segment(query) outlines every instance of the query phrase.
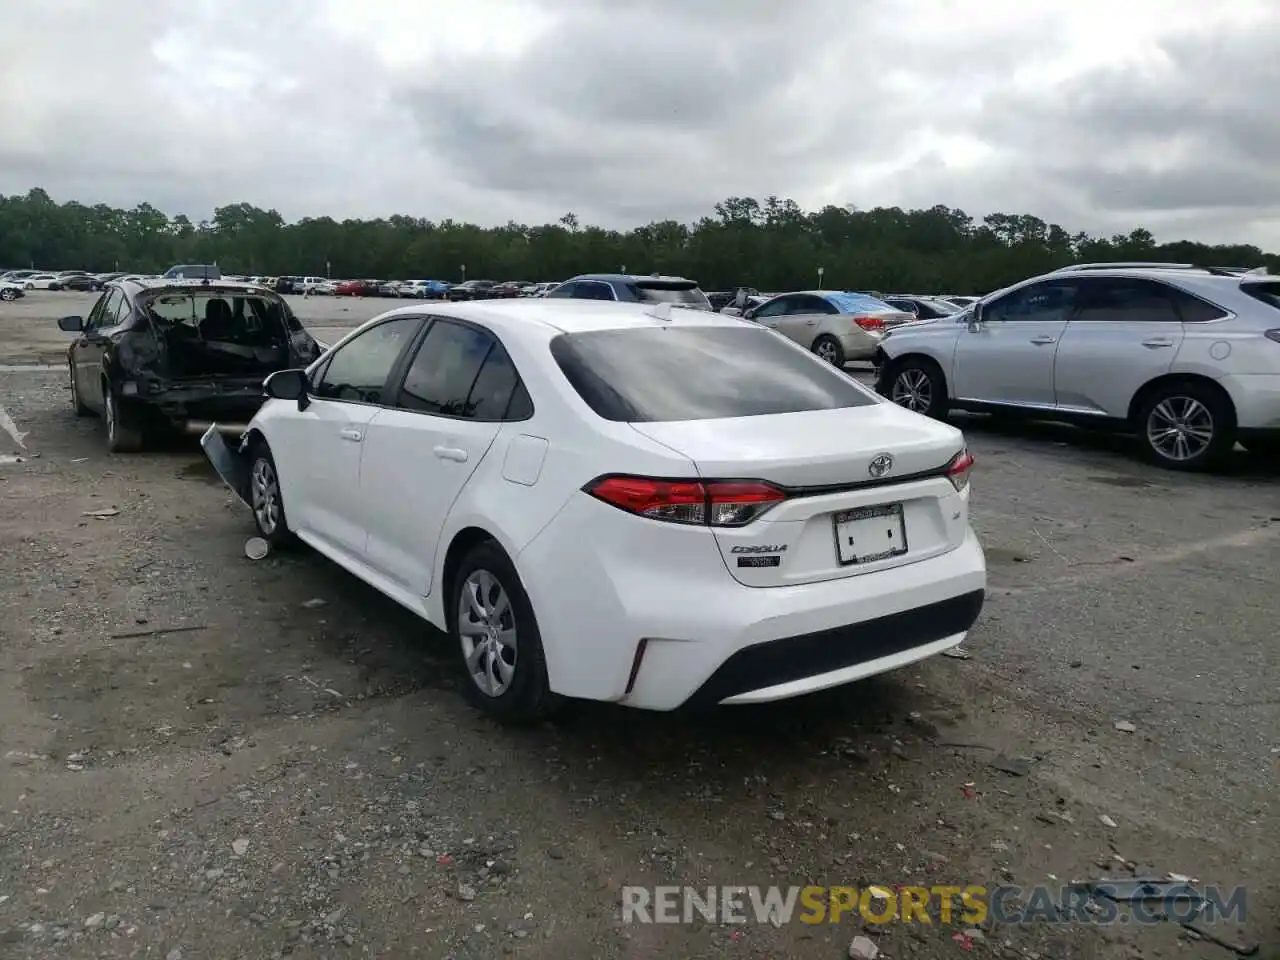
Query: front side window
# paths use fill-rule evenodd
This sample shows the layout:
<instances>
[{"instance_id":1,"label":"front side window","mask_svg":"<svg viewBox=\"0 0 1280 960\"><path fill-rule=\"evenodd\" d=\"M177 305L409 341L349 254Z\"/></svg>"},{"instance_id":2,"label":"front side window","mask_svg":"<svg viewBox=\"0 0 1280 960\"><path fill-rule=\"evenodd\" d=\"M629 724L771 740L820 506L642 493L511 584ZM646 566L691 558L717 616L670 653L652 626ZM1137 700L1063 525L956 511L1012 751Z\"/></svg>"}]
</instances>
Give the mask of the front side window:
<instances>
[{"instance_id":1,"label":"front side window","mask_svg":"<svg viewBox=\"0 0 1280 960\"><path fill-rule=\"evenodd\" d=\"M1020 288L994 301L983 309L982 320L994 322L1013 321L1033 321L1046 322L1065 321L1074 305L1076 292L1076 281L1053 280L1035 283Z\"/></svg>"},{"instance_id":2,"label":"front side window","mask_svg":"<svg viewBox=\"0 0 1280 960\"><path fill-rule=\"evenodd\" d=\"M336 350L324 368L314 391L316 396L327 399L376 404L381 403L384 389L392 369L420 327L421 319L414 317L400 317L380 324L360 334Z\"/></svg>"},{"instance_id":3,"label":"front side window","mask_svg":"<svg viewBox=\"0 0 1280 960\"><path fill-rule=\"evenodd\" d=\"M790 306L793 302L793 298L787 297L780 297L766 303L757 309L752 318L769 318L782 316L788 313Z\"/></svg>"},{"instance_id":4,"label":"front side window","mask_svg":"<svg viewBox=\"0 0 1280 960\"><path fill-rule=\"evenodd\" d=\"M122 291L118 288L114 288L109 294L100 314L96 326L100 329L110 329L115 327L124 319L125 307L125 299Z\"/></svg>"}]
</instances>

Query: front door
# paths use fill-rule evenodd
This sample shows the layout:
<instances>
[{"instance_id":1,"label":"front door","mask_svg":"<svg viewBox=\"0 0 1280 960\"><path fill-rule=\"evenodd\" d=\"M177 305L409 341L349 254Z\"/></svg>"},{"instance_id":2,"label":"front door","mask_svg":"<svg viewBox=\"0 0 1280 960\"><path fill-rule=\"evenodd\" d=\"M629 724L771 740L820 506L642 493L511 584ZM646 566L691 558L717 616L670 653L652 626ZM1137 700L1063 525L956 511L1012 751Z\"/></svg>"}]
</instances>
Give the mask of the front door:
<instances>
[{"instance_id":1,"label":"front door","mask_svg":"<svg viewBox=\"0 0 1280 960\"><path fill-rule=\"evenodd\" d=\"M310 534L334 549L360 560L364 560L368 506L359 495L361 463L369 425L381 406L390 375L422 326L421 317L395 317L369 328L339 348L315 372L307 407L289 414L285 426L269 439L287 496L285 506L292 528L301 533Z\"/></svg>"},{"instance_id":2,"label":"front door","mask_svg":"<svg viewBox=\"0 0 1280 960\"><path fill-rule=\"evenodd\" d=\"M827 316L839 313L838 309L821 297L805 294L800 294L792 296L786 311L778 319L777 329L790 339L801 345L811 349L818 334L820 326Z\"/></svg>"},{"instance_id":3,"label":"front door","mask_svg":"<svg viewBox=\"0 0 1280 960\"><path fill-rule=\"evenodd\" d=\"M981 321L960 332L954 355L951 383L953 399L1045 408L1055 406L1054 369L1055 357L1073 305L1076 280L1054 279L1027 284L983 306Z\"/></svg>"},{"instance_id":4,"label":"front door","mask_svg":"<svg viewBox=\"0 0 1280 960\"><path fill-rule=\"evenodd\" d=\"M76 384L85 405L101 413L105 407L105 396L103 390L103 360L108 343L107 334L120 324L126 312L125 296L119 287L113 287L102 295L88 317L82 333L73 346L73 356L76 369Z\"/></svg>"}]
</instances>

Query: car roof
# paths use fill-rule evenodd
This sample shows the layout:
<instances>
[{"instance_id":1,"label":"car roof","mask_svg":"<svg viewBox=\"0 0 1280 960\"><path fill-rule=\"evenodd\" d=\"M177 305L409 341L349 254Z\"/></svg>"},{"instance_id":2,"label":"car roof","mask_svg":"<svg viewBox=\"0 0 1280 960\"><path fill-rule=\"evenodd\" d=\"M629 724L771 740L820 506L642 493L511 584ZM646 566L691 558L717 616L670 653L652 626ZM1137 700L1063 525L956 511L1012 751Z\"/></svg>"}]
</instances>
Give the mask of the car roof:
<instances>
[{"instance_id":1,"label":"car roof","mask_svg":"<svg viewBox=\"0 0 1280 960\"><path fill-rule=\"evenodd\" d=\"M246 281L207 279L142 278L110 281L109 285L118 285L133 288L138 292L162 289L196 289L209 288L250 290L255 292L268 291L263 285Z\"/></svg>"},{"instance_id":2,"label":"car roof","mask_svg":"<svg viewBox=\"0 0 1280 960\"><path fill-rule=\"evenodd\" d=\"M648 304L567 299L538 299L447 302L432 305L428 312L431 317L459 319L483 325L501 336L527 337L535 332L538 339L550 339L562 333L578 333L592 331L656 328L674 326L718 326L759 328L754 324L708 311L676 306L668 310ZM397 315L422 315L423 305L411 305L380 315L379 319Z\"/></svg>"},{"instance_id":3,"label":"car roof","mask_svg":"<svg viewBox=\"0 0 1280 960\"><path fill-rule=\"evenodd\" d=\"M602 273L591 273L573 276L570 280L595 280L607 282L624 282L631 283L639 281L678 282L685 283L690 283L694 282L685 277L669 275Z\"/></svg>"}]
</instances>

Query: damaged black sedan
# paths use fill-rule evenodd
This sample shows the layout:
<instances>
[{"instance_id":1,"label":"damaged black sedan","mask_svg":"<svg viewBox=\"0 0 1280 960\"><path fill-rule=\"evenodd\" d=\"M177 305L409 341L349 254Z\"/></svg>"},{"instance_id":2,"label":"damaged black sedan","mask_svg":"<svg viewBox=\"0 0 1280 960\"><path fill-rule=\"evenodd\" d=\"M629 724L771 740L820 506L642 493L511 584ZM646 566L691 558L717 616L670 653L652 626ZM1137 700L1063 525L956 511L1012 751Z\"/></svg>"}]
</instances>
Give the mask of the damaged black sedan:
<instances>
[{"instance_id":1,"label":"damaged black sedan","mask_svg":"<svg viewBox=\"0 0 1280 960\"><path fill-rule=\"evenodd\" d=\"M202 433L213 423L230 432L240 432L264 401L263 379L279 370L307 366L321 355L322 347L309 335L280 296L258 285L219 280L178 280L154 279L109 282L87 317L71 316L59 320L60 329L79 334L67 352L72 402L77 415L100 415L104 422L109 450L116 452L140 451L149 440L177 433Z\"/></svg>"}]
</instances>

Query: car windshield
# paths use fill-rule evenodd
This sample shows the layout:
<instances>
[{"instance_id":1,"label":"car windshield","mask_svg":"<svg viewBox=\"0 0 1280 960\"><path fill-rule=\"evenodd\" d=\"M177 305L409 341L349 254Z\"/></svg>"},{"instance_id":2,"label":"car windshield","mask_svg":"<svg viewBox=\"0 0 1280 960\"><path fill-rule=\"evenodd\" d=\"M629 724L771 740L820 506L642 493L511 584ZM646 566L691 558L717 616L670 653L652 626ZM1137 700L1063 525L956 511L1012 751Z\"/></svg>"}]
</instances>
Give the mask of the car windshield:
<instances>
[{"instance_id":1,"label":"car windshield","mask_svg":"<svg viewBox=\"0 0 1280 960\"><path fill-rule=\"evenodd\" d=\"M757 416L864 406L877 402L874 397L841 372L792 345L770 330L747 326L659 327L563 334L552 341L551 351L566 378L592 410L604 419L621 422L665 422Z\"/></svg>"}]
</instances>

